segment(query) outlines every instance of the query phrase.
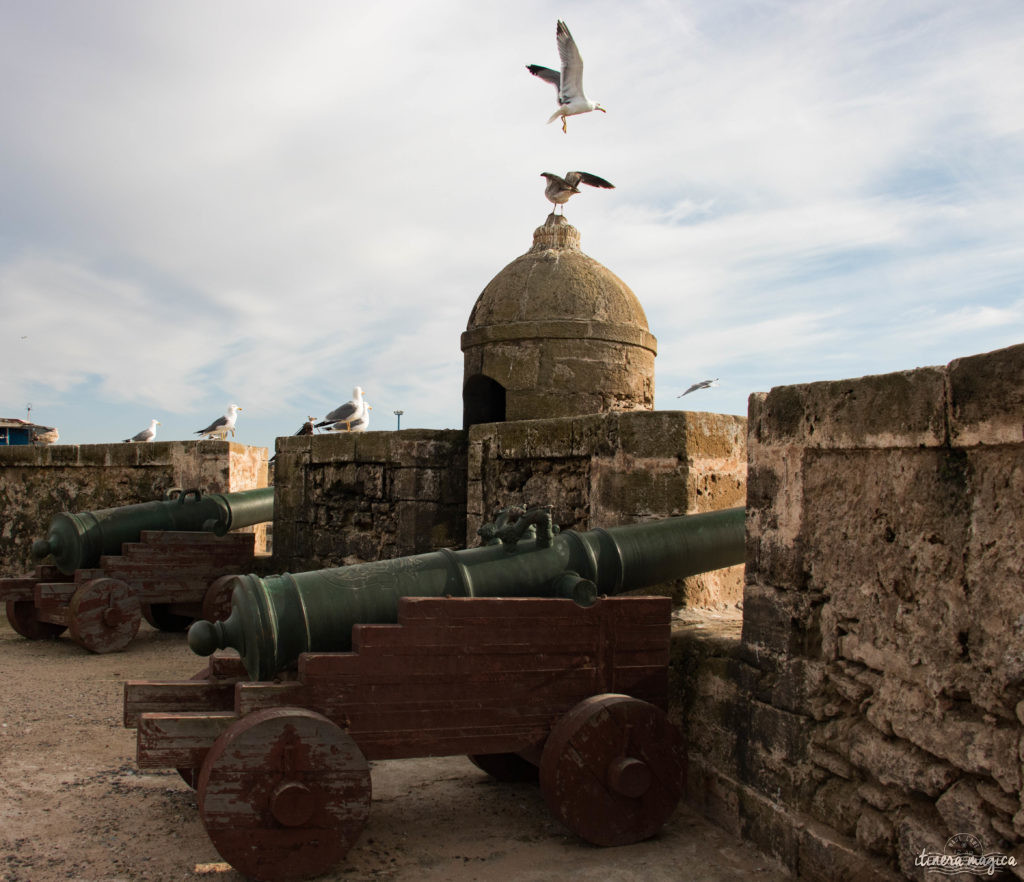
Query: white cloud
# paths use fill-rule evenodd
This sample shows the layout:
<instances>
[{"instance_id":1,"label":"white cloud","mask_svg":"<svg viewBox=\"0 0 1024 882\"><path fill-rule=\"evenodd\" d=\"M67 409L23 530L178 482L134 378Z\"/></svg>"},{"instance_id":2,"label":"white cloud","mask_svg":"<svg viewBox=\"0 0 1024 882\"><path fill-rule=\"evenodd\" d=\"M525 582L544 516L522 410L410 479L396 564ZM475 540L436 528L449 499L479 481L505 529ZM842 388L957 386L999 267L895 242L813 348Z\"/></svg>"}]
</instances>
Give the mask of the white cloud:
<instances>
[{"instance_id":1,"label":"white cloud","mask_svg":"<svg viewBox=\"0 0 1024 882\"><path fill-rule=\"evenodd\" d=\"M263 443L346 399L357 381L375 404L376 423L401 406L404 425L461 425L459 337L476 296L491 277L530 245L530 234L548 212L539 172L587 168L618 186L575 196L567 215L583 232L583 248L626 280L641 299L659 343L659 389L718 372L730 378L698 404L743 412L746 393L776 383L937 363L1024 337L1020 311L1024 258L1024 9L1014 0L972 4L860 2L591 2L499 4L310 2L286 8L271 2L0 3L0 119L0 189L7 195L0 225L0 298L6 330L40 348L0 379L0 407L16 412L27 395L47 398L66 441L94 440L98 429L61 420L87 397L93 413L135 406L144 425L157 405L199 424L237 399L244 440ZM525 72L525 63L556 64L554 21L567 20L587 60L587 92L610 111L569 120L569 135L543 123L554 107L554 90Z\"/></svg>"}]
</instances>

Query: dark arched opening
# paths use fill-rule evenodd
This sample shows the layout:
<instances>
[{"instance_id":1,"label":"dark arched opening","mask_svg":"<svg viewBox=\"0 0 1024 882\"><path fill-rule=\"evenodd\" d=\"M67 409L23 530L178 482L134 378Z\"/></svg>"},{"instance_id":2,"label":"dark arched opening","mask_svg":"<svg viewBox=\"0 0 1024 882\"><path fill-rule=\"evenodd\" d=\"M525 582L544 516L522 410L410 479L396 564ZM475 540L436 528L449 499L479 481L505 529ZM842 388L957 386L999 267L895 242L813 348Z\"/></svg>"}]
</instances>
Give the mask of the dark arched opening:
<instances>
[{"instance_id":1,"label":"dark arched opening","mask_svg":"<svg viewBox=\"0 0 1024 882\"><path fill-rule=\"evenodd\" d=\"M463 428L468 429L474 424L506 421L506 390L501 384L491 378L481 374L477 374L468 378L464 384L463 395L464 413Z\"/></svg>"}]
</instances>

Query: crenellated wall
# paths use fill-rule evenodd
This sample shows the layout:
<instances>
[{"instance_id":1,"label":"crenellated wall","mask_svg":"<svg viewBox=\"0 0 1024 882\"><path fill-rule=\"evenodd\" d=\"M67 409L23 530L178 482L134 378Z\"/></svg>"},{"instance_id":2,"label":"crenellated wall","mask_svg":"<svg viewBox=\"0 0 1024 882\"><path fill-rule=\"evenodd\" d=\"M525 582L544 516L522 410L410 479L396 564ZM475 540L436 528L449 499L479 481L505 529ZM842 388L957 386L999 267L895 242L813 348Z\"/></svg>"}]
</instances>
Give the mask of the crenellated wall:
<instances>
[{"instance_id":1,"label":"crenellated wall","mask_svg":"<svg viewBox=\"0 0 1024 882\"><path fill-rule=\"evenodd\" d=\"M225 441L172 441L143 444L65 445L0 447L0 576L15 576L32 570L31 542L46 535L52 516L63 511L88 511L161 499L169 488L199 489L205 492L233 492L267 486L267 450ZM266 526L247 528L257 534L256 546L259 551L265 547Z\"/></svg>"},{"instance_id":2,"label":"crenellated wall","mask_svg":"<svg viewBox=\"0 0 1024 882\"><path fill-rule=\"evenodd\" d=\"M947 852L956 833L976 837L986 851L1024 863L1024 814L1021 761L1024 756L1024 345L939 366L854 380L783 387L750 397L747 559L742 625L705 622L680 629L674 649L677 702L692 744L691 799L726 827L741 833L809 880L925 879L927 855Z\"/></svg>"},{"instance_id":3,"label":"crenellated wall","mask_svg":"<svg viewBox=\"0 0 1024 882\"><path fill-rule=\"evenodd\" d=\"M744 505L746 489L745 418L735 416L685 411L628 411L549 419L484 424L470 428L467 503L467 544L475 544L477 528L502 508L516 505L551 504L554 521L563 529L585 530ZM688 578L664 589L685 606L734 609L742 597L742 565Z\"/></svg>"},{"instance_id":4,"label":"crenellated wall","mask_svg":"<svg viewBox=\"0 0 1024 882\"><path fill-rule=\"evenodd\" d=\"M465 530L466 437L465 431L409 429L396 432L371 432L282 437L276 440L274 555L277 569L297 572L422 553L445 547L462 547Z\"/></svg>"}]
</instances>

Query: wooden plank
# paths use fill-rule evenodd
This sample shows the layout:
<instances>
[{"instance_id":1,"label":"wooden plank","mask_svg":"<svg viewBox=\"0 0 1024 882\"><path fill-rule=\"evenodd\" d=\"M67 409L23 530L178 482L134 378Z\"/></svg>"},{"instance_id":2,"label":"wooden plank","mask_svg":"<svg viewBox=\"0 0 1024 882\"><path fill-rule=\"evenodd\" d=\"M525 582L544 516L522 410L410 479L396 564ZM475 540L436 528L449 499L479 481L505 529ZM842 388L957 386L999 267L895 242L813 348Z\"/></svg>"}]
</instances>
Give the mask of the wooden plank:
<instances>
[{"instance_id":1,"label":"wooden plank","mask_svg":"<svg viewBox=\"0 0 1024 882\"><path fill-rule=\"evenodd\" d=\"M69 625L69 620L68 607L67 603L59 602L47 602L36 605L36 617L39 621L66 627Z\"/></svg>"},{"instance_id":2,"label":"wooden plank","mask_svg":"<svg viewBox=\"0 0 1024 882\"><path fill-rule=\"evenodd\" d=\"M132 728L138 725L138 720L142 714L154 712L171 713L227 712L234 709L235 680L196 679L187 681L158 681L138 680L124 682L124 697L123 723L126 728Z\"/></svg>"},{"instance_id":3,"label":"wooden plank","mask_svg":"<svg viewBox=\"0 0 1024 882\"><path fill-rule=\"evenodd\" d=\"M502 598L402 598L399 607L399 624L407 624L414 620L437 618L448 620L481 616L490 617L499 614L496 609L487 609L496 605L504 608L499 615L510 617L533 617L539 619L558 617L597 616L611 613L619 621L648 618L668 618L671 613L671 598L658 596L633 596L629 597L604 597L590 607L580 607L570 600L558 598L528 598L524 597Z\"/></svg>"},{"instance_id":4,"label":"wooden plank","mask_svg":"<svg viewBox=\"0 0 1024 882\"><path fill-rule=\"evenodd\" d=\"M207 752L219 735L238 719L237 714L227 713L144 713L137 720L137 763L140 768L172 768L187 769L200 767Z\"/></svg>"},{"instance_id":5,"label":"wooden plank","mask_svg":"<svg viewBox=\"0 0 1024 882\"><path fill-rule=\"evenodd\" d=\"M0 578L0 602L7 601L11 602L30 601L34 599L34 588L37 582L35 576Z\"/></svg>"},{"instance_id":6,"label":"wooden plank","mask_svg":"<svg viewBox=\"0 0 1024 882\"><path fill-rule=\"evenodd\" d=\"M249 679L241 657L236 654L229 655L219 652L209 658L210 676L217 678Z\"/></svg>"},{"instance_id":7,"label":"wooden plank","mask_svg":"<svg viewBox=\"0 0 1024 882\"><path fill-rule=\"evenodd\" d=\"M255 540L255 533L242 533L232 532L218 537L215 533L200 531L177 531L143 530L140 535L141 543L147 545L219 545L231 547L236 546L254 546Z\"/></svg>"},{"instance_id":8,"label":"wooden plank","mask_svg":"<svg viewBox=\"0 0 1024 882\"><path fill-rule=\"evenodd\" d=\"M38 582L35 586L34 594L32 598L37 606L42 606L48 603L68 603L78 587L74 582Z\"/></svg>"}]
</instances>

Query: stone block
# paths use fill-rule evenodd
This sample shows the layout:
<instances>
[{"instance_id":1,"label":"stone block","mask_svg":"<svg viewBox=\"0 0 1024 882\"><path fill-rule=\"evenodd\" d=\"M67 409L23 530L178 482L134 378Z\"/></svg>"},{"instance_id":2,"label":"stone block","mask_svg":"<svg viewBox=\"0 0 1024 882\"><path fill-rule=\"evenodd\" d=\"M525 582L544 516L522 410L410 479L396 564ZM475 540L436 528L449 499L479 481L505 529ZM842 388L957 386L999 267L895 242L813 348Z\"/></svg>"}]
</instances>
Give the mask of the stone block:
<instances>
[{"instance_id":1,"label":"stone block","mask_svg":"<svg viewBox=\"0 0 1024 882\"><path fill-rule=\"evenodd\" d=\"M862 882L867 879L877 882L898 882L898 876L882 863L865 854L856 842L835 832L829 828L812 822L800 827L797 856L800 878L817 882Z\"/></svg>"},{"instance_id":2,"label":"stone block","mask_svg":"<svg viewBox=\"0 0 1024 882\"><path fill-rule=\"evenodd\" d=\"M991 809L979 795L976 786L968 779L964 778L953 783L936 801L935 806L947 827L950 831L971 833L990 847L993 842L993 832L991 824Z\"/></svg>"},{"instance_id":3,"label":"stone block","mask_svg":"<svg viewBox=\"0 0 1024 882\"><path fill-rule=\"evenodd\" d=\"M846 837L854 837L858 824L858 819L864 810L862 801L858 795L856 785L836 778L827 779L814 795L810 808L811 814L817 819Z\"/></svg>"},{"instance_id":4,"label":"stone block","mask_svg":"<svg viewBox=\"0 0 1024 882\"><path fill-rule=\"evenodd\" d=\"M763 585L750 581L749 574L744 588L743 609L743 642L756 652L766 652L770 655L818 657L820 646L818 615L821 603L819 598L806 594L779 590L772 586Z\"/></svg>"},{"instance_id":5,"label":"stone block","mask_svg":"<svg viewBox=\"0 0 1024 882\"><path fill-rule=\"evenodd\" d=\"M943 762L905 741L884 737L870 725L860 724L851 729L849 756L852 762L881 784L896 787L906 792L918 792L935 798L946 789L958 776L959 772L950 764Z\"/></svg>"},{"instance_id":6,"label":"stone block","mask_svg":"<svg viewBox=\"0 0 1024 882\"><path fill-rule=\"evenodd\" d=\"M877 709L886 719L895 735L958 768L979 776L991 777L1006 792L1018 792L1021 787L1021 768L1018 750L1020 739L1020 725L1002 723L994 719L981 719L959 710L950 702L939 699L922 688L892 679L885 679L875 698Z\"/></svg>"},{"instance_id":7,"label":"stone block","mask_svg":"<svg viewBox=\"0 0 1024 882\"><path fill-rule=\"evenodd\" d=\"M855 837L859 846L869 853L888 856L893 855L896 835L893 823L889 817L873 808L862 806L855 825Z\"/></svg>"},{"instance_id":8,"label":"stone block","mask_svg":"<svg viewBox=\"0 0 1024 882\"><path fill-rule=\"evenodd\" d=\"M948 366L948 401L951 444L960 447L979 445L1018 444L1024 441L1024 343L991 352L954 360Z\"/></svg>"},{"instance_id":9,"label":"stone block","mask_svg":"<svg viewBox=\"0 0 1024 882\"><path fill-rule=\"evenodd\" d=\"M899 868L905 877L916 882L926 882L935 878L934 874L928 873L926 868L915 864L915 860L923 853L942 852L950 835L941 819L930 805L919 805L900 811L895 822L896 842L896 855Z\"/></svg>"},{"instance_id":10,"label":"stone block","mask_svg":"<svg viewBox=\"0 0 1024 882\"><path fill-rule=\"evenodd\" d=\"M655 515L679 516L687 513L690 507L687 492L688 485L686 475L678 472L662 473L642 469L625 471L595 463L592 473L592 487L595 498L592 503L607 513L618 512L617 523L628 523ZM614 525L603 519L603 525Z\"/></svg>"},{"instance_id":11,"label":"stone block","mask_svg":"<svg viewBox=\"0 0 1024 882\"><path fill-rule=\"evenodd\" d=\"M938 446L945 444L945 370L938 367L927 367L909 371L844 380L776 387L762 397L750 400L750 431L759 445L789 444L796 440L808 448L848 449Z\"/></svg>"},{"instance_id":12,"label":"stone block","mask_svg":"<svg viewBox=\"0 0 1024 882\"><path fill-rule=\"evenodd\" d=\"M721 774L713 767L704 762L701 757L691 755L688 768L685 799L688 804L716 824L734 835L741 835L739 811L739 787L734 780Z\"/></svg>"}]
</instances>

